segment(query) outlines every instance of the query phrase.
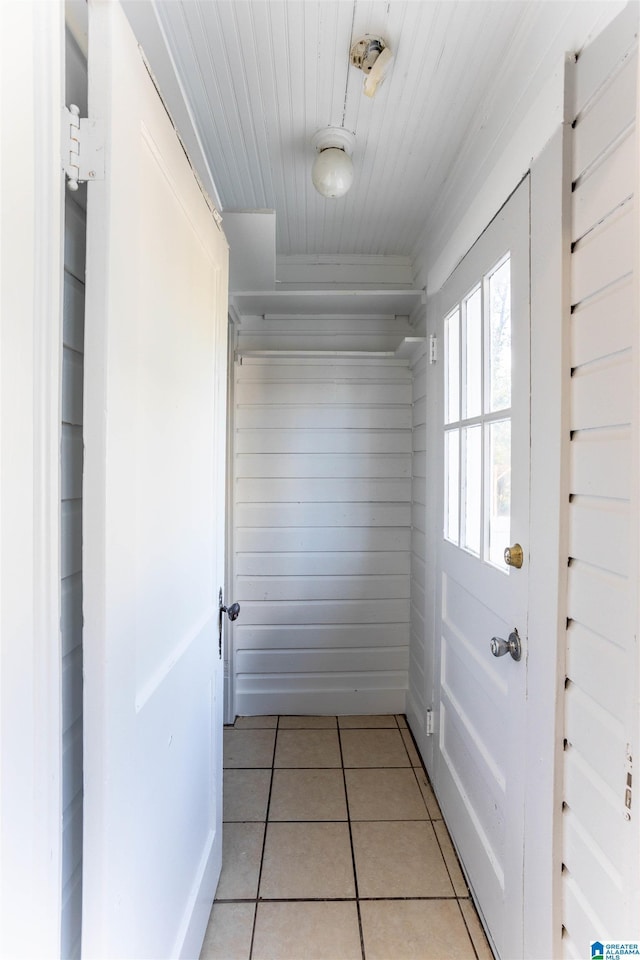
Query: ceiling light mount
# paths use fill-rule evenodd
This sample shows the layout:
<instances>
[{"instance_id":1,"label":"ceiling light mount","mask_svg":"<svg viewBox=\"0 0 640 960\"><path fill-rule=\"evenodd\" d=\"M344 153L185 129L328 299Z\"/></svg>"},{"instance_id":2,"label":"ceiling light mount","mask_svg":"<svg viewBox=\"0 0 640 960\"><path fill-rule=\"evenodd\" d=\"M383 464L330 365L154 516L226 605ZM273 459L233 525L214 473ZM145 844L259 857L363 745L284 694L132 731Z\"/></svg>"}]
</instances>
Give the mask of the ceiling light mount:
<instances>
[{"instance_id":1,"label":"ceiling light mount","mask_svg":"<svg viewBox=\"0 0 640 960\"><path fill-rule=\"evenodd\" d=\"M381 36L368 34L353 43L350 52L350 63L365 73L364 91L367 96L373 97L378 87L384 80L393 56L385 40Z\"/></svg>"},{"instance_id":2,"label":"ceiling light mount","mask_svg":"<svg viewBox=\"0 0 640 960\"><path fill-rule=\"evenodd\" d=\"M370 73L376 61L382 52L387 46L383 38L373 35L368 34L353 43L350 52L350 61L352 65L366 73Z\"/></svg>"},{"instance_id":3,"label":"ceiling light mount","mask_svg":"<svg viewBox=\"0 0 640 960\"><path fill-rule=\"evenodd\" d=\"M328 127L320 130L312 137L312 144L317 152L312 171L312 178L314 186L323 197L330 199L334 199L344 196L351 187L353 180L353 165L351 157L355 143L355 137L352 132L343 128Z\"/></svg>"}]
</instances>

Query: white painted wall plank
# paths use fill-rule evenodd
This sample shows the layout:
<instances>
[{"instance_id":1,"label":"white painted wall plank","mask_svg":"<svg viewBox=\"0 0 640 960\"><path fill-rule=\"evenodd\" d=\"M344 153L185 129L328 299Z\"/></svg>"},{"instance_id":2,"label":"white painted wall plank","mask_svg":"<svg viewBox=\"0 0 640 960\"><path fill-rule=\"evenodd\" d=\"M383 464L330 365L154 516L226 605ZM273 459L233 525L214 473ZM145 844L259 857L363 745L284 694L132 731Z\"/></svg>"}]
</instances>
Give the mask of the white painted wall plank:
<instances>
[{"instance_id":1,"label":"white painted wall plank","mask_svg":"<svg viewBox=\"0 0 640 960\"><path fill-rule=\"evenodd\" d=\"M621 806L621 797L593 769L578 750L569 747L565 754L565 799L572 812L582 824L589 823L592 837L599 848L613 864L624 862L627 833Z\"/></svg>"},{"instance_id":2,"label":"white painted wall plank","mask_svg":"<svg viewBox=\"0 0 640 960\"><path fill-rule=\"evenodd\" d=\"M580 431L574 434L570 447L570 488L572 493L629 500L631 492L631 471L630 430L627 426L604 430L590 430Z\"/></svg>"},{"instance_id":3,"label":"white painted wall plank","mask_svg":"<svg viewBox=\"0 0 640 960\"><path fill-rule=\"evenodd\" d=\"M271 576L251 577L238 577L236 581L239 590L246 601L306 601L361 600L368 599L375 600L409 598L409 579L404 575L394 576L385 575L373 577L359 576L337 578L312 576L278 577Z\"/></svg>"},{"instance_id":4,"label":"white painted wall plank","mask_svg":"<svg viewBox=\"0 0 640 960\"><path fill-rule=\"evenodd\" d=\"M238 694L240 701L254 704L258 715L268 714L269 705L275 698L284 705L283 714L302 715L334 715L343 713L345 697L357 708L354 712L360 714L390 714L397 713L396 704L405 695L404 682L405 671L394 673L307 674L276 675L241 677L238 682Z\"/></svg>"},{"instance_id":5,"label":"white painted wall plank","mask_svg":"<svg viewBox=\"0 0 640 960\"><path fill-rule=\"evenodd\" d=\"M412 479L412 502L418 504L425 505L427 498L427 478L418 476Z\"/></svg>"},{"instance_id":6,"label":"white painted wall plank","mask_svg":"<svg viewBox=\"0 0 640 960\"><path fill-rule=\"evenodd\" d=\"M422 424L418 424L414 429L413 434L413 453L426 451L427 447L427 441L426 430ZM426 476L425 472L424 476Z\"/></svg>"},{"instance_id":7,"label":"white painted wall plank","mask_svg":"<svg viewBox=\"0 0 640 960\"><path fill-rule=\"evenodd\" d=\"M342 674L337 674L333 671L323 674L312 672L293 674L242 675L239 679L239 686L243 694L271 693L288 694L287 701L292 697L303 706L295 711L289 708L284 713L341 714L339 703L347 695L369 691L379 696L386 690L393 695L393 700L397 700L397 694L403 689L405 670L395 672L387 671L357 672ZM382 713L391 713L398 712L383 705ZM309 707L307 698L311 698L311 710ZM372 713L370 709L359 713Z\"/></svg>"},{"instance_id":8,"label":"white painted wall plank","mask_svg":"<svg viewBox=\"0 0 640 960\"><path fill-rule=\"evenodd\" d=\"M322 651L314 649L272 649L263 651L247 650L239 650L237 656L237 670L239 675L264 675L309 674L323 672L328 674L345 673L358 673L363 674L374 671L384 673L400 673L408 669L408 648L404 645L396 648L380 647L370 650L364 648L350 649L341 649L333 648Z\"/></svg>"},{"instance_id":9,"label":"white painted wall plank","mask_svg":"<svg viewBox=\"0 0 640 960\"><path fill-rule=\"evenodd\" d=\"M427 378L426 361L424 356L414 369L413 374L414 378L413 383L413 405L419 404L426 399L427 389Z\"/></svg>"},{"instance_id":10,"label":"white painted wall plank","mask_svg":"<svg viewBox=\"0 0 640 960\"><path fill-rule=\"evenodd\" d=\"M241 603L243 620L246 625L269 625L344 624L409 623L409 600L377 600L362 600L318 601L280 602L276 603L245 601Z\"/></svg>"},{"instance_id":11,"label":"white painted wall plank","mask_svg":"<svg viewBox=\"0 0 640 960\"><path fill-rule=\"evenodd\" d=\"M424 503L414 499L412 504L411 513L411 521L412 529L424 533L426 532L425 507Z\"/></svg>"},{"instance_id":12,"label":"white painted wall plank","mask_svg":"<svg viewBox=\"0 0 640 960\"><path fill-rule=\"evenodd\" d=\"M625 577L629 576L630 570L631 531L630 519L631 513L628 503L621 501L611 501L600 498L574 498L569 509L570 535L570 555L575 558Z\"/></svg>"},{"instance_id":13,"label":"white painted wall plank","mask_svg":"<svg viewBox=\"0 0 640 960\"><path fill-rule=\"evenodd\" d=\"M327 454L362 453L372 455L383 453L390 454L411 454L412 435L409 430L384 431L373 428L366 430L350 429L344 432L328 431L319 429L301 430L279 430L273 428L269 430L245 430L237 432L235 447L237 455L248 453L259 454Z\"/></svg>"},{"instance_id":14,"label":"white painted wall plank","mask_svg":"<svg viewBox=\"0 0 640 960\"><path fill-rule=\"evenodd\" d=\"M590 833L572 814L570 810L566 810L564 818L564 835L563 854L565 861L572 864L571 874L585 901L595 906L604 928L597 927L602 931L596 935L604 940L618 936L615 932L625 925L623 886L622 877L616 868L592 842Z\"/></svg>"},{"instance_id":15,"label":"white painted wall plank","mask_svg":"<svg viewBox=\"0 0 640 960\"><path fill-rule=\"evenodd\" d=\"M397 404L408 405L411 401L411 385L407 382L403 383L383 382L376 383L355 381L341 382L334 374L334 378L314 382L310 378L296 382L283 382L264 380L260 382L246 381L242 378L238 379L235 398L238 405L256 404L261 405L299 404L316 406L328 404L373 404L384 406Z\"/></svg>"},{"instance_id":16,"label":"white painted wall plank","mask_svg":"<svg viewBox=\"0 0 640 960\"><path fill-rule=\"evenodd\" d=\"M632 340L632 325L634 313L632 276L627 274L620 282L581 304L573 312L571 318L571 366L576 367L594 360L630 348Z\"/></svg>"},{"instance_id":17,"label":"white painted wall plank","mask_svg":"<svg viewBox=\"0 0 640 960\"><path fill-rule=\"evenodd\" d=\"M607 81L611 73L624 62L635 47L638 27L638 8L631 2L623 10L605 29L597 39L597 43L588 44L580 54L575 75L574 98L574 115L579 114Z\"/></svg>"},{"instance_id":18,"label":"white painted wall plank","mask_svg":"<svg viewBox=\"0 0 640 960\"><path fill-rule=\"evenodd\" d=\"M338 404L334 406L321 408L296 404L292 407L237 407L235 417L235 425L238 430L251 429L330 429L334 430L347 429L369 429L373 428L406 430L412 428L412 415L410 407L398 406L387 408L380 406L362 406L354 408Z\"/></svg>"},{"instance_id":19,"label":"white painted wall plank","mask_svg":"<svg viewBox=\"0 0 640 960\"><path fill-rule=\"evenodd\" d=\"M426 419L426 407L422 404L419 403L414 405L412 415L412 426L414 429L419 428L425 429Z\"/></svg>"},{"instance_id":20,"label":"white painted wall plank","mask_svg":"<svg viewBox=\"0 0 640 960\"><path fill-rule=\"evenodd\" d=\"M414 450L412 469L412 476L415 478L426 478L427 472L427 456L426 451ZM416 434L420 434L423 432L416 429Z\"/></svg>"},{"instance_id":21,"label":"white painted wall plank","mask_svg":"<svg viewBox=\"0 0 640 960\"><path fill-rule=\"evenodd\" d=\"M287 553L268 552L268 570L274 576L314 575L319 576L401 574L409 575L409 553L403 549L390 552L387 543L384 550L368 551L346 551L340 552L324 551L308 553L291 552ZM237 575L263 575L265 568L265 552L238 552L235 562Z\"/></svg>"},{"instance_id":22,"label":"white painted wall plank","mask_svg":"<svg viewBox=\"0 0 640 960\"><path fill-rule=\"evenodd\" d=\"M569 682L566 693L566 724L565 735L572 747L580 753L603 781L609 785L620 796L620 812L622 816L626 776L625 758L626 754L626 743L623 724L604 709L598 702L587 695L576 684Z\"/></svg>"},{"instance_id":23,"label":"white painted wall plank","mask_svg":"<svg viewBox=\"0 0 640 960\"><path fill-rule=\"evenodd\" d=\"M340 478L306 479L302 482L296 479L261 478L241 478L236 480L237 502L268 502L279 503L302 502L324 503L343 502L409 502L411 486L411 480L399 478L384 479L360 477Z\"/></svg>"},{"instance_id":24,"label":"white painted wall plank","mask_svg":"<svg viewBox=\"0 0 640 960\"><path fill-rule=\"evenodd\" d=\"M576 245L572 259L572 303L576 304L601 290L633 270L634 205L630 200L616 211L602 224L592 231Z\"/></svg>"},{"instance_id":25,"label":"white painted wall plank","mask_svg":"<svg viewBox=\"0 0 640 960\"><path fill-rule=\"evenodd\" d=\"M236 528L249 527L360 527L385 527L408 526L410 519L410 508L408 503L343 503L335 502L329 515L319 512L316 505L309 503L241 503L236 506Z\"/></svg>"},{"instance_id":26,"label":"white painted wall plank","mask_svg":"<svg viewBox=\"0 0 640 960\"><path fill-rule=\"evenodd\" d=\"M236 533L236 549L240 552L261 553L263 564L262 573L270 569L268 559L273 551L280 551L305 553L310 552L338 551L342 550L351 553L362 553L372 551L408 551L410 546L410 529L406 527L399 528L361 527L347 527L339 528L322 526L310 528L263 528L257 529L241 528Z\"/></svg>"},{"instance_id":27,"label":"white painted wall plank","mask_svg":"<svg viewBox=\"0 0 640 960\"><path fill-rule=\"evenodd\" d=\"M594 100L590 108L579 119L575 126L573 171L575 180L613 143L622 136L634 120L637 73L637 53L628 58L618 73L613 76L598 98Z\"/></svg>"},{"instance_id":28,"label":"white painted wall plank","mask_svg":"<svg viewBox=\"0 0 640 960\"><path fill-rule=\"evenodd\" d=\"M407 478L411 476L411 459L409 455L402 457L396 454L377 456L362 454L254 454L237 454L236 459L236 476L238 480L255 478L297 480L324 478L362 478L366 479Z\"/></svg>"},{"instance_id":29,"label":"white painted wall plank","mask_svg":"<svg viewBox=\"0 0 640 960\"><path fill-rule=\"evenodd\" d=\"M567 632L567 648L566 671L568 677L590 697L601 704L610 714L623 722L625 708L620 698L620 690L624 688L626 653L625 648L575 622L570 623Z\"/></svg>"},{"instance_id":30,"label":"white painted wall plank","mask_svg":"<svg viewBox=\"0 0 640 960\"><path fill-rule=\"evenodd\" d=\"M632 128L628 134L610 154L606 156L592 173L579 182L572 196L572 242L576 241L595 225L604 219L633 194L634 186L635 143Z\"/></svg>"},{"instance_id":31,"label":"white painted wall plank","mask_svg":"<svg viewBox=\"0 0 640 960\"><path fill-rule=\"evenodd\" d=\"M425 534L419 530L415 529L412 531L411 546L412 554L420 560L424 562L427 556L427 546Z\"/></svg>"},{"instance_id":32,"label":"white painted wall plank","mask_svg":"<svg viewBox=\"0 0 640 960\"><path fill-rule=\"evenodd\" d=\"M601 915L587 899L580 888L579 879L574 877L565 866L562 877L563 902L562 907L564 956L581 960L584 955L583 943L587 942L583 933L594 929L603 930L605 925ZM579 945L570 937L569 930L575 931L579 941Z\"/></svg>"},{"instance_id":33,"label":"white painted wall plank","mask_svg":"<svg viewBox=\"0 0 640 960\"><path fill-rule=\"evenodd\" d=\"M624 578L579 561L573 561L569 567L567 613L570 618L622 646L629 633L631 622L631 614L628 581Z\"/></svg>"},{"instance_id":34,"label":"white painted wall plank","mask_svg":"<svg viewBox=\"0 0 640 960\"><path fill-rule=\"evenodd\" d=\"M274 649L299 650L302 644L308 649L324 650L359 649L367 650L376 647L406 647L406 627L402 624L352 624L330 625L313 624L293 625L257 625L249 626L238 621L235 632L236 650L255 650L268 651Z\"/></svg>"},{"instance_id":35,"label":"white painted wall plank","mask_svg":"<svg viewBox=\"0 0 640 960\"><path fill-rule=\"evenodd\" d=\"M600 361L577 368L571 380L571 410L570 425L572 430L591 429L608 426L616 426L630 423L633 415L631 396L632 360L631 350L627 350Z\"/></svg>"},{"instance_id":36,"label":"white painted wall plank","mask_svg":"<svg viewBox=\"0 0 640 960\"><path fill-rule=\"evenodd\" d=\"M408 697L413 701L414 692L421 689L425 681L424 668L424 657L421 661L417 659L421 653L424 654L424 650L418 644L418 638L411 634L411 640L409 666L409 671L412 676Z\"/></svg>"}]
</instances>

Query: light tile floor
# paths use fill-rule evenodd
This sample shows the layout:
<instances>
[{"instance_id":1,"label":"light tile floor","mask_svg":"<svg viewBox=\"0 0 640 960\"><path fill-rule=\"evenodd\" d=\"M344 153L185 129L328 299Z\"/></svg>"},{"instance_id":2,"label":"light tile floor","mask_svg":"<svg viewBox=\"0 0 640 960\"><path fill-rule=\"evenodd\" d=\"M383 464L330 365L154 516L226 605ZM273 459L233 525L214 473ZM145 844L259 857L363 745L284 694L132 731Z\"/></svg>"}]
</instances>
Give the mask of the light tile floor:
<instances>
[{"instance_id":1,"label":"light tile floor","mask_svg":"<svg viewBox=\"0 0 640 960\"><path fill-rule=\"evenodd\" d=\"M442 817L403 716L309 717L273 717L238 718L234 726L225 728L223 868L200 960L468 960L492 958Z\"/></svg>"}]
</instances>

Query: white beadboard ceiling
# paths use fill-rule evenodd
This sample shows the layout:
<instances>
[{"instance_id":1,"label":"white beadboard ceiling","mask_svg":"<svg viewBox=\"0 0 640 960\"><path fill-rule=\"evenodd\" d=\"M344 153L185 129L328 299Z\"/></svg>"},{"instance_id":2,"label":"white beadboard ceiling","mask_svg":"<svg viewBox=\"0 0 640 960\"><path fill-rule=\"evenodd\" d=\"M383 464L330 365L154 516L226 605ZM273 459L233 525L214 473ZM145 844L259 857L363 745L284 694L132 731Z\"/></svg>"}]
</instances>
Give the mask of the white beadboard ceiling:
<instances>
[{"instance_id":1,"label":"white beadboard ceiling","mask_svg":"<svg viewBox=\"0 0 640 960\"><path fill-rule=\"evenodd\" d=\"M156 0L156 7L212 171L223 210L276 210L276 249L279 256L324 255L411 256L431 217L443 215L450 192L521 119L533 102L542 79L561 64L564 50L584 40L602 15L603 3L501 0L467 2L404 0ZM315 192L309 174L314 155L310 140L319 127L344 126L355 133L355 184L343 200L325 200ZM366 33L380 33L395 53L391 72L372 100L362 94L363 74L348 64L351 41ZM480 142L485 154L474 156Z\"/></svg>"}]
</instances>

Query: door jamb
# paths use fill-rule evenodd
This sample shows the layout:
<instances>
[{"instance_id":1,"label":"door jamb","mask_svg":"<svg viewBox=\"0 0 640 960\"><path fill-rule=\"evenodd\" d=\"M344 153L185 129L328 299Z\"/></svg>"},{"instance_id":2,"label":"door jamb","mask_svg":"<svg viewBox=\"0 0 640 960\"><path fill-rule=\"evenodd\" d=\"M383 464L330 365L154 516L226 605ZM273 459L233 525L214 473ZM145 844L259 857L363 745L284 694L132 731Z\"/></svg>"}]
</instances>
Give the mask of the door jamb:
<instances>
[{"instance_id":1,"label":"door jamb","mask_svg":"<svg viewBox=\"0 0 640 960\"><path fill-rule=\"evenodd\" d=\"M1 885L0 890L0 954L42 956L59 955L61 922L61 771L60 550L60 439L64 182L61 164L61 114L64 86L64 4L0 4L3 126L13 133L3 144L1 162L3 191L0 321L1 344L0 455L3 465L0 488L2 636L0 668L0 766L3 782L0 810Z\"/></svg>"},{"instance_id":2,"label":"door jamb","mask_svg":"<svg viewBox=\"0 0 640 960\"><path fill-rule=\"evenodd\" d=\"M569 228L571 189L571 127L567 117L531 167L531 447L529 624L527 718L524 747L527 756L525 794L524 956L559 956L561 952L561 836L563 697L567 589L569 458L568 365L570 361L570 262ZM568 57L565 74L565 113L572 62Z\"/></svg>"}]
</instances>

